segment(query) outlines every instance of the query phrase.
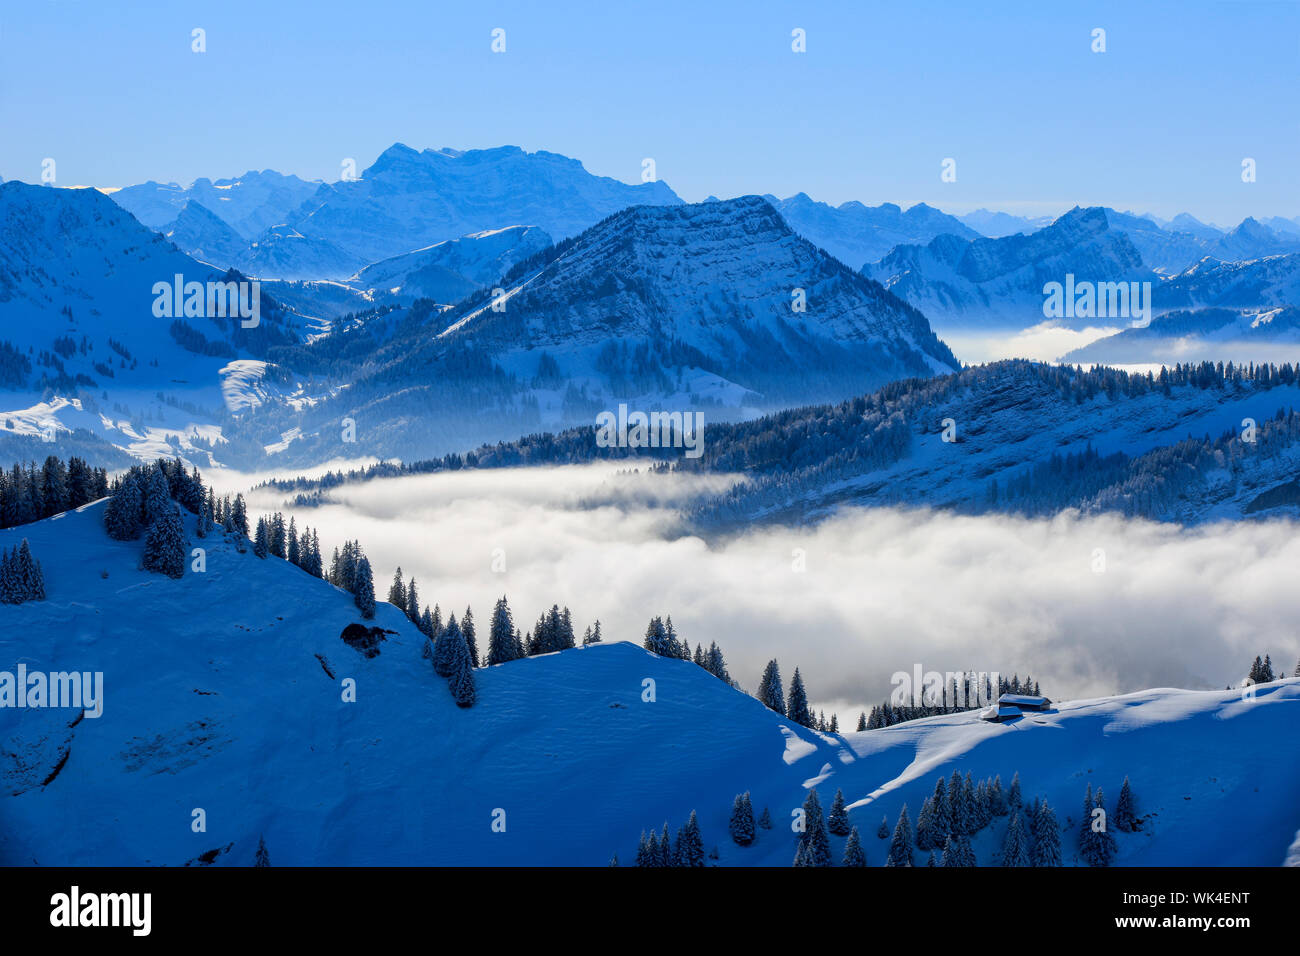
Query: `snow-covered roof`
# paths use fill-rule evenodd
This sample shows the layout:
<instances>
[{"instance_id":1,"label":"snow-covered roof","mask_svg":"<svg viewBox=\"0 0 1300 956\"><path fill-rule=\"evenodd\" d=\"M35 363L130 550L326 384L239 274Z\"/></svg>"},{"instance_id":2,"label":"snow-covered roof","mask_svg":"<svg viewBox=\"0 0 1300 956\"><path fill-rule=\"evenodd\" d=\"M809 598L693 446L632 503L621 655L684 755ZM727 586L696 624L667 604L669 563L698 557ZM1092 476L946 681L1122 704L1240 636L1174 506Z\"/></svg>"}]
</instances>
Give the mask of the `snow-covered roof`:
<instances>
[{"instance_id":1,"label":"snow-covered roof","mask_svg":"<svg viewBox=\"0 0 1300 956\"><path fill-rule=\"evenodd\" d=\"M1004 703L1017 706L1040 707L1048 706L1051 702L1049 698L1042 696L1007 694L1002 694L999 698L999 703Z\"/></svg>"},{"instance_id":2,"label":"snow-covered roof","mask_svg":"<svg viewBox=\"0 0 1300 956\"><path fill-rule=\"evenodd\" d=\"M1022 716L1020 709L1016 706L999 702L1001 703L991 706L980 714L981 718L985 720L1004 720Z\"/></svg>"}]
</instances>

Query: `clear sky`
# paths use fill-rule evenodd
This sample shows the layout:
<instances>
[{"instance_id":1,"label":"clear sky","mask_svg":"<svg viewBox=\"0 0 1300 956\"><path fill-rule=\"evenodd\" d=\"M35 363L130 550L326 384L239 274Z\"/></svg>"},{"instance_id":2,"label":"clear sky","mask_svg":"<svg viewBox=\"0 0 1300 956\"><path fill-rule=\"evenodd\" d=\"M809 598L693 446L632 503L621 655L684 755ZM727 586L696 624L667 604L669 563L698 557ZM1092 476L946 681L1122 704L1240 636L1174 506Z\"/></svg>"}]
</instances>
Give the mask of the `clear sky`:
<instances>
[{"instance_id":1,"label":"clear sky","mask_svg":"<svg viewBox=\"0 0 1300 956\"><path fill-rule=\"evenodd\" d=\"M10 0L0 7L0 176L39 182L42 159L55 158L59 185L121 186L150 179L186 183L265 167L335 181L347 156L364 169L387 145L469 148L511 144L576 156L594 173L637 182L643 157L655 158L658 175L688 201L750 193L806 193L822 201L927 202L958 214L982 206L1020 213L1056 213L1078 202L1234 224L1246 215L1300 215L1300 4L1276 0L1090 3L1058 2L719 2L438 2L434 0L259 0ZM940 182L941 161L956 159L957 182ZM206 53L191 52L191 30L206 30ZM1092 30L1106 29L1106 53L1092 53ZM806 30L806 54L790 50L794 28ZM1241 163L1256 159L1257 182L1242 183ZM505 29L506 52L493 54L491 31Z\"/></svg>"}]
</instances>

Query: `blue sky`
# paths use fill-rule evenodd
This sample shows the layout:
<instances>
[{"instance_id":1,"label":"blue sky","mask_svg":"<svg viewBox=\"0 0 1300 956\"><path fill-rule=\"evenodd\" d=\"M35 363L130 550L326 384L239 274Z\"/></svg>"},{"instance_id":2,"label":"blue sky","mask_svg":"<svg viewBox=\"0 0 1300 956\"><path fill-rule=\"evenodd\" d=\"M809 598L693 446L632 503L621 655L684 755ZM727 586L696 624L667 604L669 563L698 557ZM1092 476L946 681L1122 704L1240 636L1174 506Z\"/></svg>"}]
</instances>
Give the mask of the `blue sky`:
<instances>
[{"instance_id":1,"label":"blue sky","mask_svg":"<svg viewBox=\"0 0 1300 956\"><path fill-rule=\"evenodd\" d=\"M150 179L183 182L266 167L334 181L346 156L364 168L388 145L468 148L510 144L574 155L594 173L637 182L643 157L654 157L659 176L688 200L752 193L806 193L829 202L927 202L958 213L982 206L1024 213L1055 213L1078 202L1234 223L1247 215L1300 215L1299 5L1273 0L1161 3L676 3L448 3L414 0L292 3L29 0L3 6L0 24L0 176L37 182L44 157L56 159L59 185L121 186ZM957 159L957 182L940 182L941 161ZM1091 30L1106 29L1107 53L1091 52ZM791 52L791 29L806 30L807 53ZM1244 157L1257 160L1257 182L1240 181ZM491 53L491 30L506 30L506 53ZM190 51L194 27L206 30L207 53Z\"/></svg>"}]
</instances>

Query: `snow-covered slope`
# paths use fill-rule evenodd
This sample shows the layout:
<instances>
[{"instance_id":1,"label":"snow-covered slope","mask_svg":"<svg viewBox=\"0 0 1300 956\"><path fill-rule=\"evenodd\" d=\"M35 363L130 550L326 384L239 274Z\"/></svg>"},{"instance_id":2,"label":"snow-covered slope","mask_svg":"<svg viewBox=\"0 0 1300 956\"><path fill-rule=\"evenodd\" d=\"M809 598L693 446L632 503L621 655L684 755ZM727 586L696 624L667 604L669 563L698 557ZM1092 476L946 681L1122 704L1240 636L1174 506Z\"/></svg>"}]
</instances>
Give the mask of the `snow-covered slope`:
<instances>
[{"instance_id":1,"label":"snow-covered slope","mask_svg":"<svg viewBox=\"0 0 1300 956\"><path fill-rule=\"evenodd\" d=\"M904 211L897 204L887 203L872 207L856 202L846 202L837 207L813 200L803 192L785 199L766 196L794 231L848 265L877 261L898 244L925 244L940 235L953 235L967 239L976 239L980 234L957 219L923 203L916 204Z\"/></svg>"},{"instance_id":2,"label":"snow-covered slope","mask_svg":"<svg viewBox=\"0 0 1300 956\"><path fill-rule=\"evenodd\" d=\"M183 208L175 220L161 227L159 231L180 250L199 261L210 264L222 270L237 266L244 260L248 243L236 230L195 200L190 200Z\"/></svg>"},{"instance_id":3,"label":"snow-covered slope","mask_svg":"<svg viewBox=\"0 0 1300 956\"><path fill-rule=\"evenodd\" d=\"M1202 306L1236 308L1267 308L1289 305L1300 305L1300 254L1290 254L1265 257L1241 262L1224 262L1208 257L1167 282L1160 289L1156 302L1159 310L1189 309Z\"/></svg>"},{"instance_id":4,"label":"snow-covered slope","mask_svg":"<svg viewBox=\"0 0 1300 956\"><path fill-rule=\"evenodd\" d=\"M258 326L245 329L238 318L159 317L154 314L156 283L205 282L226 279L226 274L187 256L96 190L39 187L11 181L0 186L0 344L0 417L8 430L32 435L50 428L57 437L79 427L138 454L155 455L169 451L169 443L189 449L196 433L210 439L223 409L223 372L232 358L262 358L272 348L296 343L316 330L310 318L285 310L263 291Z\"/></svg>"},{"instance_id":5,"label":"snow-covered slope","mask_svg":"<svg viewBox=\"0 0 1300 956\"><path fill-rule=\"evenodd\" d=\"M1131 780L1142 828L1117 835L1120 865L1280 865L1300 825L1300 763L1287 759L1300 703L1300 680L1260 686L1248 703L1235 692L1147 691L1118 698L1060 703L1053 712L993 726L969 712L837 737L800 728L687 662L657 658L626 642L599 645L476 671L478 704L462 711L421 654L422 637L394 608L382 603L373 623L389 631L371 659L341 641L343 627L360 621L348 595L277 559L239 553L219 535L194 542L207 548L207 571L174 580L136 570L141 544L113 542L102 532L102 503L0 535L0 547L26 537L45 570L48 601L0 608L0 660L32 670L103 672L103 715L81 718L77 710L0 708L0 865L250 865L263 838L273 865L477 864L604 865L615 852L628 865L642 829L679 824L697 810L706 849L717 845L720 865L789 865L795 852L790 815L815 785L825 808L842 788L871 865L882 864L885 842L874 836L882 814L892 823L904 802L915 815L939 775L1020 776L1025 798L1044 797L1056 808L1065 863L1072 864L1084 787L1104 787L1112 809L1125 775ZM747 849L732 844L726 830L733 796L746 790L776 824ZM1005 817L973 840L979 863L994 862ZM343 680L355 680L355 702L343 701ZM205 832L193 830L194 810L204 810ZM844 838L831 837L837 862Z\"/></svg>"},{"instance_id":6,"label":"snow-covered slope","mask_svg":"<svg viewBox=\"0 0 1300 956\"><path fill-rule=\"evenodd\" d=\"M512 226L442 242L384 260L367 267L347 281L350 285L376 298L408 303L417 298L426 297L440 303L451 304L484 287L507 272L519 261L550 246L553 240L545 231L532 226Z\"/></svg>"}]
</instances>

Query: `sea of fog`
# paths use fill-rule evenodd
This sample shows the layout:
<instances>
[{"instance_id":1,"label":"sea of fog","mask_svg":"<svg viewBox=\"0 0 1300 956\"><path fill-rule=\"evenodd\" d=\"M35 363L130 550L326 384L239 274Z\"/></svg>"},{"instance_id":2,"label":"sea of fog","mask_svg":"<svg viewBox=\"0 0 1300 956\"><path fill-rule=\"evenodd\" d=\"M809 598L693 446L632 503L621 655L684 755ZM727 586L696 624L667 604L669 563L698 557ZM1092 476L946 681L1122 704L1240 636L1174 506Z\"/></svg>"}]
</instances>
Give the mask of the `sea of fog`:
<instances>
[{"instance_id":1,"label":"sea of fog","mask_svg":"<svg viewBox=\"0 0 1300 956\"><path fill-rule=\"evenodd\" d=\"M1298 658L1300 535L1291 521L1187 528L1111 516L1041 520L961 516L924 510L850 509L814 527L761 529L712 543L680 532L676 509L695 494L723 490L733 479L654 475L606 465L465 472L378 480L334 489L323 507L289 509L285 494L260 488L249 497L251 512L281 510L318 529L325 557L347 538L359 539L375 569L377 597L383 600L396 567L416 579L422 600L460 616L469 605L484 636L495 600L505 593L522 631L554 603L572 608L577 633L599 618L606 640L640 641L651 615L671 615L678 634L691 643L718 641L740 686L753 690L767 660L776 657L785 683L798 665L815 706L851 728L859 711L888 697L895 672L976 670L1033 675L1054 699L1078 699L1162 686L1202 689L1239 682L1254 656L1267 652L1290 674ZM247 488L249 476L215 475L222 491Z\"/></svg>"}]
</instances>

